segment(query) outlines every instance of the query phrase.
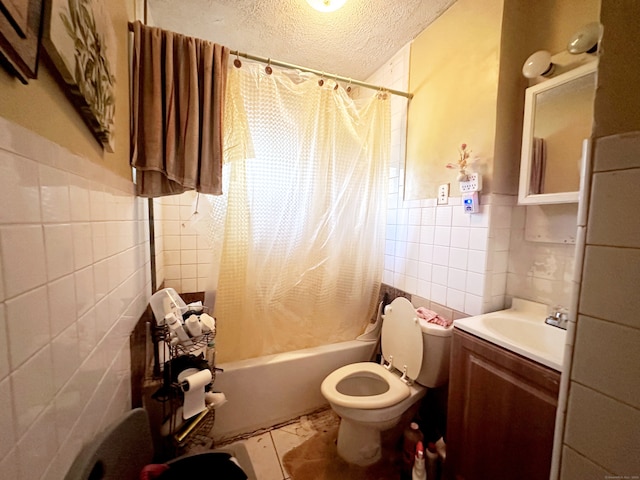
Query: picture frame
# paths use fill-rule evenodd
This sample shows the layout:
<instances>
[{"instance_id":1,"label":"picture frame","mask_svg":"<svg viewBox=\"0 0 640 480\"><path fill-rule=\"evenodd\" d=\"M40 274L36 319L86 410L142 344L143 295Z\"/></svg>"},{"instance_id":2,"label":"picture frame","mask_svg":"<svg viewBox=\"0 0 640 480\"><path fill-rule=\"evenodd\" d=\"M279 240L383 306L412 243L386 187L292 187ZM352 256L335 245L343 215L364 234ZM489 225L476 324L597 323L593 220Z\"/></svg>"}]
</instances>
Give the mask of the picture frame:
<instances>
[{"instance_id":1,"label":"picture frame","mask_svg":"<svg viewBox=\"0 0 640 480\"><path fill-rule=\"evenodd\" d=\"M43 44L46 52L67 88L67 92L93 134L106 151L113 152L115 148L115 104L116 82L117 44L115 33L105 5L107 0L48 0L45 5Z\"/></svg>"},{"instance_id":2,"label":"picture frame","mask_svg":"<svg viewBox=\"0 0 640 480\"><path fill-rule=\"evenodd\" d=\"M0 0L0 59L5 67L23 83L27 84L29 79L36 79L42 28L43 0Z\"/></svg>"}]
</instances>

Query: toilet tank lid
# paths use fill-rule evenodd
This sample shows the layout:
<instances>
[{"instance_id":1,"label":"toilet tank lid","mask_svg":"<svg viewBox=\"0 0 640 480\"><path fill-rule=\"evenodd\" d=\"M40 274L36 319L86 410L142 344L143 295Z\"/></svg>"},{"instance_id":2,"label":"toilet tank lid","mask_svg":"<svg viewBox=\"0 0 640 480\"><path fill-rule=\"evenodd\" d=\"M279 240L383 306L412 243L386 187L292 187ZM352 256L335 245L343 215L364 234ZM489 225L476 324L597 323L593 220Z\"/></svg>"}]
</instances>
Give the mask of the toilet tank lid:
<instances>
[{"instance_id":1,"label":"toilet tank lid","mask_svg":"<svg viewBox=\"0 0 640 480\"><path fill-rule=\"evenodd\" d=\"M420 324L423 334L445 337L451 337L453 329L453 324L448 327L444 327L433 323L430 323L423 319L419 319Z\"/></svg>"}]
</instances>

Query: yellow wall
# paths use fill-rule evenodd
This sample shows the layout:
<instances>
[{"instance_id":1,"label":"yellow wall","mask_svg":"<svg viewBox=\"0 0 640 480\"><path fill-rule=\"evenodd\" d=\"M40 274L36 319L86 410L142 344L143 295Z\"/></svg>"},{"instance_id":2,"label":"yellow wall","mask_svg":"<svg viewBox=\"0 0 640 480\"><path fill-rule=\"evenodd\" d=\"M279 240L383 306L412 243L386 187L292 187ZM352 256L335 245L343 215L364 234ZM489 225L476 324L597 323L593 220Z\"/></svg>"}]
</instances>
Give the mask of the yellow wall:
<instances>
[{"instance_id":1,"label":"yellow wall","mask_svg":"<svg viewBox=\"0 0 640 480\"><path fill-rule=\"evenodd\" d=\"M604 0L601 21L605 28L602 46L605 53L601 59L598 75L598 89L595 102L595 118L594 137L600 137L620 133L640 131L640 95L639 91L640 81L640 45L637 34L640 30L640 3L636 0Z\"/></svg>"},{"instance_id":2,"label":"yellow wall","mask_svg":"<svg viewBox=\"0 0 640 480\"><path fill-rule=\"evenodd\" d=\"M452 194L458 194L456 172L444 169L444 164L457 160L457 148L461 142L467 142L483 164L478 170L483 174L484 193L517 194L525 90L529 83L521 74L521 67L528 56L536 50L547 49L553 54L563 50L572 34L580 27L599 18L600 0L540 0L532 3L519 0L460 0L416 38L412 46L410 72L410 89L415 95L409 109L406 168L405 199L434 198L438 184L452 183Z\"/></svg>"},{"instance_id":3,"label":"yellow wall","mask_svg":"<svg viewBox=\"0 0 640 480\"><path fill-rule=\"evenodd\" d=\"M410 68L410 90L414 95L409 107L408 118L405 199L435 198L438 184L454 182L458 172L444 168L447 163L457 161L460 144L467 143L472 151L472 156L493 157L493 140L495 135L500 33L502 18L502 0L459 0L415 39L411 47Z\"/></svg>"},{"instance_id":4,"label":"yellow wall","mask_svg":"<svg viewBox=\"0 0 640 480\"><path fill-rule=\"evenodd\" d=\"M64 87L58 84L50 63L41 51L38 78L24 85L0 67L0 115L53 141L84 158L100 164L125 178L131 178L131 170L129 166L129 87L128 64L128 36L127 21L133 18L133 2L129 0L105 0L104 4L110 14L118 43L117 47L118 59L116 69L116 88L115 153L106 153L92 134L71 102L65 95Z\"/></svg>"}]
</instances>

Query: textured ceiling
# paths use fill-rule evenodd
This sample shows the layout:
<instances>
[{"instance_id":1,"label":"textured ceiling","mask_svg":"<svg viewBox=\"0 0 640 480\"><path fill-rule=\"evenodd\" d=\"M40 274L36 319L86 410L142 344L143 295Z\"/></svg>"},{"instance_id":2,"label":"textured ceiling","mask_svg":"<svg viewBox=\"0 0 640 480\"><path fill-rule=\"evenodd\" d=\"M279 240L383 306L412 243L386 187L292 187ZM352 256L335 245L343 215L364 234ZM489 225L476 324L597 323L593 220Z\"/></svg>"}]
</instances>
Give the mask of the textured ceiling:
<instances>
[{"instance_id":1,"label":"textured ceiling","mask_svg":"<svg viewBox=\"0 0 640 480\"><path fill-rule=\"evenodd\" d=\"M418 34L456 0L348 0L340 10L329 13L322 13L315 10L304 0L148 0L149 23L170 30L219 43L235 50L278 60L360 80L364 80Z\"/></svg>"}]
</instances>

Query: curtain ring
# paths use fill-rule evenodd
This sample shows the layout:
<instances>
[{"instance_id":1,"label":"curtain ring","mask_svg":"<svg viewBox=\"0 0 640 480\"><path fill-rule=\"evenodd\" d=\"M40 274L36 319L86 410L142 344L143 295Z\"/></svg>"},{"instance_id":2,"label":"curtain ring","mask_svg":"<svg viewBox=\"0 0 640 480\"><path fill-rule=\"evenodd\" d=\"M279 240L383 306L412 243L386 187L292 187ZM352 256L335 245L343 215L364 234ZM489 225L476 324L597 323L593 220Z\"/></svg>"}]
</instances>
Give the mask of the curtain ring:
<instances>
[{"instance_id":1,"label":"curtain ring","mask_svg":"<svg viewBox=\"0 0 640 480\"><path fill-rule=\"evenodd\" d=\"M265 72L269 75L271 75L273 71L271 65L271 61L269 57L268 59L267 66L265 68Z\"/></svg>"},{"instance_id":2,"label":"curtain ring","mask_svg":"<svg viewBox=\"0 0 640 480\"><path fill-rule=\"evenodd\" d=\"M335 78L335 85L333 89L334 91L337 90L338 90L339 86L337 74L336 74L334 78Z\"/></svg>"},{"instance_id":3,"label":"curtain ring","mask_svg":"<svg viewBox=\"0 0 640 480\"><path fill-rule=\"evenodd\" d=\"M322 74L321 78L318 82L318 84L321 88L324 84L324 72L322 72Z\"/></svg>"},{"instance_id":4,"label":"curtain ring","mask_svg":"<svg viewBox=\"0 0 640 480\"><path fill-rule=\"evenodd\" d=\"M351 84L351 78L349 78L349 80L348 84L346 88L347 93L350 93L352 89Z\"/></svg>"},{"instance_id":5,"label":"curtain ring","mask_svg":"<svg viewBox=\"0 0 640 480\"><path fill-rule=\"evenodd\" d=\"M242 64L242 63L239 58L239 50L236 50L236 58L233 63L236 68L241 68Z\"/></svg>"}]
</instances>

